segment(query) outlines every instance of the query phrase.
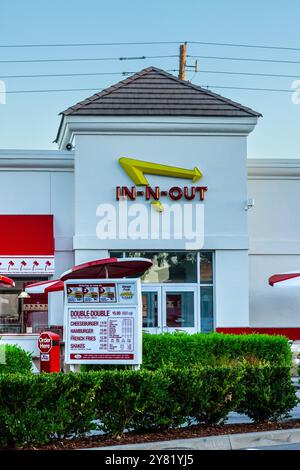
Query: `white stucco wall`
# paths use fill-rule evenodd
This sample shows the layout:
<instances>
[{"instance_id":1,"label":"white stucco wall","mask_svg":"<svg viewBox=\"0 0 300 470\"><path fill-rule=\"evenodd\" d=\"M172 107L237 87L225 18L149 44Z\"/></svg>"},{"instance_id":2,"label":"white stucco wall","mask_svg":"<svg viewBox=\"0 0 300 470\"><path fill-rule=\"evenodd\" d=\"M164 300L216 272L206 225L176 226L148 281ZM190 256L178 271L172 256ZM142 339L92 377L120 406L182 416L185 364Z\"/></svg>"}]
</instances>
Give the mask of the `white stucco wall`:
<instances>
[{"instance_id":1,"label":"white stucco wall","mask_svg":"<svg viewBox=\"0 0 300 470\"><path fill-rule=\"evenodd\" d=\"M215 254L215 323L216 327L242 327L249 326L249 303L248 280L248 254L246 250L217 250Z\"/></svg>"},{"instance_id":2,"label":"white stucco wall","mask_svg":"<svg viewBox=\"0 0 300 470\"><path fill-rule=\"evenodd\" d=\"M73 239L74 229L74 187L73 156L71 152L52 151L42 150L0 150L0 185L2 194L7 194L8 198L0 198L0 214L54 214L55 264L55 273L52 278L59 277L61 273L74 265ZM48 324L63 325L63 310L62 303L57 301L49 295L49 303Z\"/></svg>"},{"instance_id":3,"label":"white stucco wall","mask_svg":"<svg viewBox=\"0 0 300 470\"><path fill-rule=\"evenodd\" d=\"M248 211L250 246L249 259L250 293L250 326L267 326L300 327L300 288L281 289L269 286L268 279L273 274L296 270L300 268L300 221L299 212L300 190L300 160L261 160L250 159L249 164L249 178L248 187L249 197L255 198L255 206Z\"/></svg>"},{"instance_id":4,"label":"white stucco wall","mask_svg":"<svg viewBox=\"0 0 300 470\"><path fill-rule=\"evenodd\" d=\"M125 156L136 159L187 168L198 166L204 177L194 184L208 187L205 199L205 218L204 222L205 240L204 249L248 249L247 216L244 209L247 197L246 137L238 136L223 136L135 135L80 135L76 137L75 162L75 234L74 243L77 257L79 251L88 250L119 249L170 249L170 242L173 249L185 249L185 240L171 240L132 239L100 240L96 235L97 218L96 211L99 204L108 203L118 208L119 204L116 200L115 189L117 185L132 186L132 181L117 162L120 157ZM168 189L172 186L191 186L191 182L184 179L147 175L150 185ZM150 213L150 204L142 199L138 201L145 205ZM173 202L167 198L165 202Z\"/></svg>"},{"instance_id":5,"label":"white stucco wall","mask_svg":"<svg viewBox=\"0 0 300 470\"><path fill-rule=\"evenodd\" d=\"M247 184L246 131L233 133L227 129L214 133L201 132L201 125L198 133L186 134L182 131L154 133L150 132L136 132L132 129L123 134L102 132L100 123L98 133L76 133L76 122L72 131L75 144L75 232L74 243L76 264L97 258L101 255L107 256L109 250L178 250L185 249L185 240L118 239L114 240L99 240L96 235L97 220L96 211L98 204L108 203L118 207L115 195L116 186L133 186L134 184L119 164L118 159L123 156L141 160L192 169L197 165L204 176L194 184L208 187L204 204L204 249L211 249L215 251L216 298L215 303L216 326L249 326L248 289L248 236L246 204L247 200ZM192 182L183 179L146 175L151 186L159 185L163 190L175 186L191 186ZM138 201L150 210L150 204L142 199ZM166 202L171 202L167 197Z\"/></svg>"}]
</instances>

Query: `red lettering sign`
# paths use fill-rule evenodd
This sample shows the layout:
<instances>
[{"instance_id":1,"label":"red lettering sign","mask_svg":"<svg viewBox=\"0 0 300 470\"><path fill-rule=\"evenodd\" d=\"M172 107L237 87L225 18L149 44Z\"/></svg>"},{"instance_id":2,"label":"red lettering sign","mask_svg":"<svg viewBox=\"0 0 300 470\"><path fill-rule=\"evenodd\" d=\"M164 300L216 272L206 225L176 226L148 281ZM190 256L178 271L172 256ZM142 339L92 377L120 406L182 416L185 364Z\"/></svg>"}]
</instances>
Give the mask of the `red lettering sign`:
<instances>
[{"instance_id":1,"label":"red lettering sign","mask_svg":"<svg viewBox=\"0 0 300 470\"><path fill-rule=\"evenodd\" d=\"M46 354L50 352L52 348L52 339L48 333L41 333L39 338L38 341L38 347L41 353L45 353Z\"/></svg>"}]
</instances>

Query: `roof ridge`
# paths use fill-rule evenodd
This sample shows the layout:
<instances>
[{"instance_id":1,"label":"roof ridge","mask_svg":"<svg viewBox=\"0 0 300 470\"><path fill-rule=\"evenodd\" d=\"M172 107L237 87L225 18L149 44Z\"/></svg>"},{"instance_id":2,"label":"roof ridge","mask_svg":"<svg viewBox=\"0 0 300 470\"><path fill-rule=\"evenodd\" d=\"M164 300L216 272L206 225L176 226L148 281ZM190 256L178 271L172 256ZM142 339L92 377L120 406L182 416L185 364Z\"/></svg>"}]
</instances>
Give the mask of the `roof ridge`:
<instances>
[{"instance_id":1,"label":"roof ridge","mask_svg":"<svg viewBox=\"0 0 300 470\"><path fill-rule=\"evenodd\" d=\"M154 67L150 67L154 70L158 72L162 75L166 76L171 79L183 85L196 90L196 91L200 91L208 95L216 98L228 104L230 104L237 108L242 110L246 110L252 114L256 116L263 116L259 113L253 110L252 109L241 104L224 97L210 90L194 84L188 81L184 80L181 79L173 75L162 69L161 69Z\"/></svg>"},{"instance_id":2,"label":"roof ridge","mask_svg":"<svg viewBox=\"0 0 300 470\"><path fill-rule=\"evenodd\" d=\"M169 79L181 86L199 92L207 97L211 97L218 101L223 103L236 110L236 112L241 111L247 114L257 117L261 116L261 114L248 107L224 97L210 90L194 84L186 80L182 80L160 68L153 66L149 66L121 81L83 100L68 108L59 114L64 115L69 115L78 112L85 107L89 108L89 105L96 101L113 93L121 88L125 87L130 84L152 72L154 72L162 77Z\"/></svg>"},{"instance_id":3,"label":"roof ridge","mask_svg":"<svg viewBox=\"0 0 300 470\"><path fill-rule=\"evenodd\" d=\"M133 75L109 87L102 90L102 91L90 96L84 100L83 100L68 108L64 111L58 114L65 114L70 110L76 110L87 104L86 102L88 101L92 102L99 98L106 96L116 90L123 87L139 78L149 72L151 70L156 68L154 67L150 67L143 69L139 72L137 72Z\"/></svg>"}]
</instances>

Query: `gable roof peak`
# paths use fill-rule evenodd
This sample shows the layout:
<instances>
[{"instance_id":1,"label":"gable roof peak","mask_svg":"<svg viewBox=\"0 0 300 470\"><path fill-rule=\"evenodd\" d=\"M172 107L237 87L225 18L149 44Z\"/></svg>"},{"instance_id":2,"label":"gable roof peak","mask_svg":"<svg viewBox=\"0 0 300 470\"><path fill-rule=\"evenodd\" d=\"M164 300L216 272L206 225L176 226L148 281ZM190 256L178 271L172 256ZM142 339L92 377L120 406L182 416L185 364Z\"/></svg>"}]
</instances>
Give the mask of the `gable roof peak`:
<instances>
[{"instance_id":1,"label":"gable roof peak","mask_svg":"<svg viewBox=\"0 0 300 470\"><path fill-rule=\"evenodd\" d=\"M184 81L162 69L150 66L70 107L60 114L66 115L131 116L184 116L237 117L258 117L262 115L251 109L188 81Z\"/></svg>"}]
</instances>

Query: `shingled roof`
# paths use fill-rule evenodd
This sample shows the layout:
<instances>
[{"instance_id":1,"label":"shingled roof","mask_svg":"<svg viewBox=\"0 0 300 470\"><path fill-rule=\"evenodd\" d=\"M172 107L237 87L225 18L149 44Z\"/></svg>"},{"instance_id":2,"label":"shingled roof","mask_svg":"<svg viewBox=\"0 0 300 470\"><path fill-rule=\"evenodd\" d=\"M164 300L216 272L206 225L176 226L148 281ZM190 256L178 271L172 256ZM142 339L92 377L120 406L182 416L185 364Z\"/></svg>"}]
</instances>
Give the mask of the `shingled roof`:
<instances>
[{"instance_id":1,"label":"shingled roof","mask_svg":"<svg viewBox=\"0 0 300 470\"><path fill-rule=\"evenodd\" d=\"M153 67L149 67L118 83L72 106L61 113L66 116L70 115L101 116L178 116L245 117L258 117L262 114L210 91L186 81L181 80L163 70Z\"/></svg>"}]
</instances>

